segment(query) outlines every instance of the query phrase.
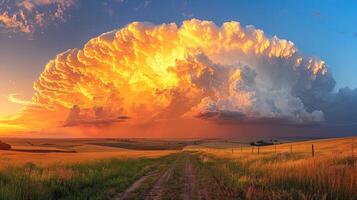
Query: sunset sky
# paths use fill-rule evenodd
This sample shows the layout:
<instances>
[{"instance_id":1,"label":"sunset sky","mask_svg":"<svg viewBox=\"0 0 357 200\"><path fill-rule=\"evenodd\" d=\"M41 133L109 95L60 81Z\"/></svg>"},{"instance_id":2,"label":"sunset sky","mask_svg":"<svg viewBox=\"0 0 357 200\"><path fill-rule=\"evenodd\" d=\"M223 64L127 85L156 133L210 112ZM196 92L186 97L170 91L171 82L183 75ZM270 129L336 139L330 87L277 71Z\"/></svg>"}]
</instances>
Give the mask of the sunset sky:
<instances>
[{"instance_id":1,"label":"sunset sky","mask_svg":"<svg viewBox=\"0 0 357 200\"><path fill-rule=\"evenodd\" d=\"M102 0L94 1L72 0L0 0L0 135L22 134L28 136L35 132L39 136L128 136L132 133L136 136L175 137L206 136L202 132L207 132L208 136L231 136L237 132L248 133L285 135L303 133L321 136L357 134L357 69L355 61L357 54L357 3L353 1L252 1L157 0Z\"/></svg>"}]
</instances>

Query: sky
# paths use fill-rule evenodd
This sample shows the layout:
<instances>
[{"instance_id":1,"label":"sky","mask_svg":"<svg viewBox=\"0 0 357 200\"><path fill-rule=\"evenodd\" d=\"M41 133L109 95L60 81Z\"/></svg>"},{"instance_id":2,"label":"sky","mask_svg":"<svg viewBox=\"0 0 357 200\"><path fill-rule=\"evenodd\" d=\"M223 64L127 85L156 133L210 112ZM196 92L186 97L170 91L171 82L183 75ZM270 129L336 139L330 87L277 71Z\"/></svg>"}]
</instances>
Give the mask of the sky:
<instances>
[{"instance_id":1,"label":"sky","mask_svg":"<svg viewBox=\"0 0 357 200\"><path fill-rule=\"evenodd\" d=\"M323 61L336 84L335 88L329 85L329 93L344 94L353 92L350 104L355 105L354 88L357 88L357 80L354 76L357 71L355 60L357 49L357 14L354 9L357 5L356 1L316 1L280 1L276 0L266 1L220 1L186 0L181 1L167 0L99 0L95 1L73 0L0 0L0 119L18 115L27 107L33 104L31 98L38 93L33 87L34 83L39 80L40 75L44 70L47 63L57 55L69 49L81 49L89 40L107 32L120 29L135 21L142 22L149 22L156 25L175 22L179 28L184 21L194 18L203 21L211 21L217 26L221 26L224 22L237 21L243 27L251 24L257 29L263 30L266 38L273 38L274 36L291 41L299 52L299 55ZM299 97L305 106L304 111L311 114L315 111L323 111L325 120L335 119L326 114L340 111L326 111L320 106L310 102L307 97ZM351 124L356 123L355 119L350 119L353 113L341 114L343 124L352 120ZM350 87L345 93L340 93L339 88ZM262 97L258 96L257 99L267 99L266 94ZM215 60L208 55L209 60ZM339 101L334 98L331 102ZM249 111L243 111L244 115ZM251 60L250 56L247 60Z\"/></svg>"}]
</instances>

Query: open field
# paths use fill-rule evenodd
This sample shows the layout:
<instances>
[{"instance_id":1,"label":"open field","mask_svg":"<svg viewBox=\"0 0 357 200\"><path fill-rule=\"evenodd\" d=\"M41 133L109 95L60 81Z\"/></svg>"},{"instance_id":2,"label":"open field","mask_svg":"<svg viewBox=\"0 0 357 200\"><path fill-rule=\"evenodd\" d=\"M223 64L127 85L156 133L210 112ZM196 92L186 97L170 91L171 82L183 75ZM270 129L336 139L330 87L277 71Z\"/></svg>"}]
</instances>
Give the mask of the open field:
<instances>
[{"instance_id":1,"label":"open field","mask_svg":"<svg viewBox=\"0 0 357 200\"><path fill-rule=\"evenodd\" d=\"M38 149L68 151L67 153L52 151L45 152L0 151L0 199L154 199L357 199L357 167L356 156L352 156L353 149L357 155L357 138L354 138L354 150L352 146L352 138L340 138L293 142L261 147L253 147L237 140L207 139L197 140L163 140L129 139L124 140L102 139L51 140L39 139L2 139L14 148L34 150ZM311 151L314 144L314 155ZM129 145L128 149L122 148Z\"/></svg>"},{"instance_id":2,"label":"open field","mask_svg":"<svg viewBox=\"0 0 357 200\"><path fill-rule=\"evenodd\" d=\"M352 138L347 139L331 139L291 143L273 146L260 147L258 154L258 147L248 147L228 149L223 149L201 148L193 147L192 149L196 150L198 169L204 172L202 176L213 181L216 185L216 191L213 186L209 189L216 198L235 199L347 199L357 199L357 178L356 169L357 165L356 158L352 156ZM312 144L314 144L315 155L312 157ZM353 149L356 150L356 144ZM356 138L353 142L357 142Z\"/></svg>"},{"instance_id":3,"label":"open field","mask_svg":"<svg viewBox=\"0 0 357 200\"><path fill-rule=\"evenodd\" d=\"M163 146L160 151L153 149L144 148L144 150L140 147L147 144L140 139L130 140L135 142L136 151L128 149L122 148L119 145L115 146L116 143L111 139L2 139L0 140L12 145L12 151L0 151L0 168L10 164L19 165L23 165L29 162L33 162L37 165L44 166L55 164L71 164L110 158L135 158L146 157L155 158L173 153L183 148L176 148L177 143L183 143L186 141L170 142L176 147L174 148L167 147L167 151ZM159 145L164 142L158 141L155 143ZM122 141L117 143L120 144L126 144Z\"/></svg>"}]
</instances>

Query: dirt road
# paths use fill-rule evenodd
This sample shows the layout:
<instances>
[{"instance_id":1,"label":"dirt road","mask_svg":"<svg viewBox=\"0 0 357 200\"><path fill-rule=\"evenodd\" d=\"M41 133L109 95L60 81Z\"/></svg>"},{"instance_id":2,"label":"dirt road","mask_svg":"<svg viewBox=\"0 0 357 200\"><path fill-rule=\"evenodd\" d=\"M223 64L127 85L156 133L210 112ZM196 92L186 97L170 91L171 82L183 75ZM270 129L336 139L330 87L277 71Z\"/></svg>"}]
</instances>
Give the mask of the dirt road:
<instances>
[{"instance_id":1,"label":"dirt road","mask_svg":"<svg viewBox=\"0 0 357 200\"><path fill-rule=\"evenodd\" d=\"M192 159L192 155L188 153L183 153L178 155L175 161L174 161L158 172L143 176L137 180L125 191L115 196L113 200L137 199L152 200L171 199L196 200L194 199L211 200L210 195L208 187L199 183L197 172L197 170Z\"/></svg>"},{"instance_id":2,"label":"dirt road","mask_svg":"<svg viewBox=\"0 0 357 200\"><path fill-rule=\"evenodd\" d=\"M170 166L159 179L153 186L149 193L147 195L146 194L144 199L147 200L158 200L162 199L162 197L164 193L166 185L168 182L172 174L173 170L172 166L171 168Z\"/></svg>"},{"instance_id":3,"label":"dirt road","mask_svg":"<svg viewBox=\"0 0 357 200\"><path fill-rule=\"evenodd\" d=\"M185 176L185 180L183 198L185 200L189 200L194 198L195 197L196 185L196 176L195 176L193 167L189 159L187 161L186 159Z\"/></svg>"},{"instance_id":4,"label":"dirt road","mask_svg":"<svg viewBox=\"0 0 357 200\"><path fill-rule=\"evenodd\" d=\"M134 182L125 192L117 194L112 200L118 200L131 199L132 196L135 195L134 192L137 191L138 188L141 187L142 183L146 180L153 175L146 175L144 176L143 176Z\"/></svg>"}]
</instances>

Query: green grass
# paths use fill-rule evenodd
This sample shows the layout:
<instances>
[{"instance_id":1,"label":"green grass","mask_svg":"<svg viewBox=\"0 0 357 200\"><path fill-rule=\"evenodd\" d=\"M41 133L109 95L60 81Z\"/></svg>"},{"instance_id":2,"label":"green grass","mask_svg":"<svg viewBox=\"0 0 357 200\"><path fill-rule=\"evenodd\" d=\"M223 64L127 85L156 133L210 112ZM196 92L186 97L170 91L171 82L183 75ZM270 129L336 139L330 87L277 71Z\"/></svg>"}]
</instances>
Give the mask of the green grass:
<instances>
[{"instance_id":1,"label":"green grass","mask_svg":"<svg viewBox=\"0 0 357 200\"><path fill-rule=\"evenodd\" d=\"M106 199L110 196L123 191L128 187L139 177L151 170L157 165L168 160L170 156L160 158L154 159L147 159L143 158L137 159L110 159L89 163L76 164L68 166L63 166L39 167L32 163L28 163L22 167L9 167L0 171L0 200L24 200L37 199L35 200L48 199Z\"/></svg>"},{"instance_id":2,"label":"green grass","mask_svg":"<svg viewBox=\"0 0 357 200\"><path fill-rule=\"evenodd\" d=\"M298 153L258 154L230 157L218 156L214 154L196 151L192 152L187 151L153 159L144 158L132 159L108 159L96 162L59 166L41 167L29 162L21 167L6 168L0 171L0 200L63 199L107 199L129 187L135 180L144 175L150 175L132 195L129 199L141 199L152 190L154 186L167 169L171 169L171 175L162 186L162 199L181 199L185 190L185 182L187 175L185 168L188 162L194 168L195 184L193 199L198 199L208 192L211 199L302 199L357 199L356 187L356 172L348 158L337 157L317 158L306 157Z\"/></svg>"}]
</instances>

